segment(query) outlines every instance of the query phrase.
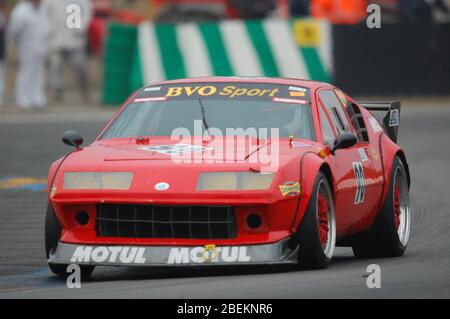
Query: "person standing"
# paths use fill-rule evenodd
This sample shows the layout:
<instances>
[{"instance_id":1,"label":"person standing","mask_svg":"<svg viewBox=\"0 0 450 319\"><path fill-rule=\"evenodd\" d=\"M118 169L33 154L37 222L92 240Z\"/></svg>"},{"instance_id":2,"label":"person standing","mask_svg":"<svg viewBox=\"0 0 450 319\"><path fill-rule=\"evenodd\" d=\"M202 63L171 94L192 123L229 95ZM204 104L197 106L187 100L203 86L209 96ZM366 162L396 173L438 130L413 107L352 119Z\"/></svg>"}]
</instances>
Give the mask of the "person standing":
<instances>
[{"instance_id":1,"label":"person standing","mask_svg":"<svg viewBox=\"0 0 450 319\"><path fill-rule=\"evenodd\" d=\"M23 0L15 6L11 14L9 27L7 32L15 45L17 54L18 64L15 93L18 106L23 109L38 108L42 108L47 104L45 93L45 67L46 41L49 28L47 19L40 6L42 0Z\"/></svg>"},{"instance_id":2,"label":"person standing","mask_svg":"<svg viewBox=\"0 0 450 319\"><path fill-rule=\"evenodd\" d=\"M43 0L43 8L46 14L50 24L51 30L49 37L50 57L50 83L53 94L56 100L60 100L63 96L64 90L64 65L69 61L74 67L75 72L80 88L82 96L87 100L89 96L88 87L88 69L87 64L88 62L87 51L88 29L93 13L92 5L90 0ZM68 20L72 14L76 15L78 11L80 17L72 16L73 21L79 19L79 23L74 25L69 25Z\"/></svg>"}]
</instances>

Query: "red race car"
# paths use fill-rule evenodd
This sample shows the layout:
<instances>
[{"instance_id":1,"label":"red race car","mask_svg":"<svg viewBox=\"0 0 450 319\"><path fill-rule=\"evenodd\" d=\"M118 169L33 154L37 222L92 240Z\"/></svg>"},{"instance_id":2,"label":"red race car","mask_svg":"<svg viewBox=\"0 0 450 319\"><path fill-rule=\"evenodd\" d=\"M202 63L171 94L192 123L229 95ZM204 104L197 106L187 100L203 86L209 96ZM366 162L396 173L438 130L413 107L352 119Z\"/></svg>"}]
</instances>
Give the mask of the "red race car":
<instances>
[{"instance_id":1,"label":"red race car","mask_svg":"<svg viewBox=\"0 0 450 319\"><path fill-rule=\"evenodd\" d=\"M396 144L400 113L400 103L358 103L331 84L291 79L228 77L211 77L161 82L138 90L124 104L94 142L86 147L81 147L83 139L77 132L67 131L62 140L75 149L50 167L48 187L48 206L45 229L46 252L50 269L58 275L65 275L68 264L79 264L85 275L89 275L96 265L171 266L188 265L276 264L297 263L304 268L325 268L331 262L336 246L350 246L357 257L401 256L407 247L410 230L409 188L410 176L404 151Z\"/></svg>"}]
</instances>

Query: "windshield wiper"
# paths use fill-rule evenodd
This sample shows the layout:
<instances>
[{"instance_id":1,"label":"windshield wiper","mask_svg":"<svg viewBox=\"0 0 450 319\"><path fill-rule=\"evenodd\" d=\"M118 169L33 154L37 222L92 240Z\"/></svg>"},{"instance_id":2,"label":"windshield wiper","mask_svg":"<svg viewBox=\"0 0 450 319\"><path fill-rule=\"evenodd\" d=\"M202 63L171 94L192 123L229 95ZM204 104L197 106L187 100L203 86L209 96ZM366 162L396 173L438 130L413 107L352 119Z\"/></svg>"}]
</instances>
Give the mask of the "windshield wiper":
<instances>
[{"instance_id":1,"label":"windshield wiper","mask_svg":"<svg viewBox=\"0 0 450 319\"><path fill-rule=\"evenodd\" d=\"M201 109L202 119L204 125L208 133L209 136L210 134L209 129L209 125L207 123L206 118L206 114L204 106L200 98L199 97L198 101Z\"/></svg>"}]
</instances>

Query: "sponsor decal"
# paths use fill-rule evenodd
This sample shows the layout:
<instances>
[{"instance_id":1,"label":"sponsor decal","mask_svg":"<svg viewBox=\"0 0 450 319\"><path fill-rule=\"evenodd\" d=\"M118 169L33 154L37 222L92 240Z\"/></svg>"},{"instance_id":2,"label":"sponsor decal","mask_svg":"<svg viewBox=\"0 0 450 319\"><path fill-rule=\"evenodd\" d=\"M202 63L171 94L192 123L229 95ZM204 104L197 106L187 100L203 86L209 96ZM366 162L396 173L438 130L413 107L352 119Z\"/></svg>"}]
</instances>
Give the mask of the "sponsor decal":
<instances>
[{"instance_id":1,"label":"sponsor decal","mask_svg":"<svg viewBox=\"0 0 450 319\"><path fill-rule=\"evenodd\" d=\"M361 162L353 162L353 168L356 180L356 184L357 188L356 189L356 193L355 197L354 204L359 204L364 202L365 193L366 187L366 183L363 165L362 164Z\"/></svg>"},{"instance_id":2,"label":"sponsor decal","mask_svg":"<svg viewBox=\"0 0 450 319\"><path fill-rule=\"evenodd\" d=\"M167 97L148 97L144 98L137 98L132 102L137 103L154 102L163 101L167 100Z\"/></svg>"},{"instance_id":3,"label":"sponsor decal","mask_svg":"<svg viewBox=\"0 0 450 319\"><path fill-rule=\"evenodd\" d=\"M330 154L330 150L327 148L323 148L319 147L317 150L318 154L322 159L326 159Z\"/></svg>"},{"instance_id":4,"label":"sponsor decal","mask_svg":"<svg viewBox=\"0 0 450 319\"><path fill-rule=\"evenodd\" d=\"M306 95L306 93L305 92L291 91L290 94L291 97L305 97Z\"/></svg>"},{"instance_id":5,"label":"sponsor decal","mask_svg":"<svg viewBox=\"0 0 450 319\"><path fill-rule=\"evenodd\" d=\"M205 261L206 262L210 262L217 259L219 253L216 247L216 245L205 245L205 249L204 250L201 254L201 256Z\"/></svg>"},{"instance_id":6,"label":"sponsor decal","mask_svg":"<svg viewBox=\"0 0 450 319\"><path fill-rule=\"evenodd\" d=\"M207 85L203 86L191 86L169 87L165 97L176 97L183 96L192 97L190 96L206 97L216 95L232 98L245 96L252 97L260 97L267 96L272 97L276 96L279 92L279 88L272 88L268 89L258 88L238 87L231 85L220 88L216 86L212 85Z\"/></svg>"},{"instance_id":7,"label":"sponsor decal","mask_svg":"<svg viewBox=\"0 0 450 319\"><path fill-rule=\"evenodd\" d=\"M147 87L149 88L145 88L144 91L147 92L151 92L160 91L161 89L161 87Z\"/></svg>"},{"instance_id":8,"label":"sponsor decal","mask_svg":"<svg viewBox=\"0 0 450 319\"><path fill-rule=\"evenodd\" d=\"M154 188L156 189L154 190L160 191L164 191L169 189L170 187L171 186L167 183L165 182L162 182L155 184Z\"/></svg>"},{"instance_id":9,"label":"sponsor decal","mask_svg":"<svg viewBox=\"0 0 450 319\"><path fill-rule=\"evenodd\" d=\"M309 102L305 100L296 99L282 98L273 98L272 101L274 102L287 103L302 104L306 104Z\"/></svg>"},{"instance_id":10,"label":"sponsor decal","mask_svg":"<svg viewBox=\"0 0 450 319\"><path fill-rule=\"evenodd\" d=\"M136 98L135 102L163 101L162 97L169 99L176 99L193 100L213 98L214 99L231 100L235 99L244 100L263 100L270 101L275 97L300 99L309 100L310 96L309 89L302 87L292 86L280 84L260 83L249 83L231 82L226 83L215 82L211 83L190 83L162 85L144 88ZM295 102L305 104L307 102ZM152 95L158 95L157 97ZM152 98L158 98L155 100Z\"/></svg>"},{"instance_id":11,"label":"sponsor decal","mask_svg":"<svg viewBox=\"0 0 450 319\"><path fill-rule=\"evenodd\" d=\"M201 263L210 263L219 262L226 263L251 262L251 256L247 255L247 247L243 246L227 246L217 247L214 245L206 245L203 247L195 247L191 248L187 247L177 247L170 250L169 256L167 262L169 264L178 264Z\"/></svg>"},{"instance_id":12,"label":"sponsor decal","mask_svg":"<svg viewBox=\"0 0 450 319\"><path fill-rule=\"evenodd\" d=\"M398 109L394 109L390 111L389 127L390 126L398 126L399 124L399 111Z\"/></svg>"},{"instance_id":13,"label":"sponsor decal","mask_svg":"<svg viewBox=\"0 0 450 319\"><path fill-rule=\"evenodd\" d=\"M118 246L108 247L100 246L96 247L90 246L77 246L71 258L71 263L112 263L135 264L143 264L146 262L146 258L144 257L146 248L132 247L124 247Z\"/></svg>"},{"instance_id":14,"label":"sponsor decal","mask_svg":"<svg viewBox=\"0 0 450 319\"><path fill-rule=\"evenodd\" d=\"M369 117L369 121L373 130L375 133L382 132L382 128L377 119L373 117Z\"/></svg>"},{"instance_id":15,"label":"sponsor decal","mask_svg":"<svg viewBox=\"0 0 450 319\"><path fill-rule=\"evenodd\" d=\"M297 182L288 182L282 185L279 185L280 190L282 195L286 197L286 196L293 197L299 195L301 191L300 186L301 185Z\"/></svg>"},{"instance_id":16,"label":"sponsor decal","mask_svg":"<svg viewBox=\"0 0 450 319\"><path fill-rule=\"evenodd\" d=\"M138 148L141 150L148 151L152 151L163 154L168 155L181 155L187 153L192 153L208 151L212 150L214 148L209 147L205 147L196 145L186 144L170 144L168 145L160 145L144 147Z\"/></svg>"},{"instance_id":17,"label":"sponsor decal","mask_svg":"<svg viewBox=\"0 0 450 319\"><path fill-rule=\"evenodd\" d=\"M289 89L289 91L305 92L307 91L307 89L302 87L300 87L290 86Z\"/></svg>"},{"instance_id":18,"label":"sponsor decal","mask_svg":"<svg viewBox=\"0 0 450 319\"><path fill-rule=\"evenodd\" d=\"M366 152L364 148L360 148L359 150L358 148L358 152L360 156L362 162L364 162L368 161L368 157Z\"/></svg>"}]
</instances>

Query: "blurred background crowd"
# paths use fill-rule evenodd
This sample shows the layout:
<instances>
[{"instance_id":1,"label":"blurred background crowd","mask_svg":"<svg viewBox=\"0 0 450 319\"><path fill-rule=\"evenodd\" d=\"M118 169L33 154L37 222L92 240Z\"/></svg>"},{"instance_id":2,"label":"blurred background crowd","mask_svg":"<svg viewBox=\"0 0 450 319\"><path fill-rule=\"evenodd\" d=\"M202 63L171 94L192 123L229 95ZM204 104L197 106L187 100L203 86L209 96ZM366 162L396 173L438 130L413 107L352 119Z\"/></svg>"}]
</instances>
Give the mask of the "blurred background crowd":
<instances>
[{"instance_id":1,"label":"blurred background crowd","mask_svg":"<svg viewBox=\"0 0 450 319\"><path fill-rule=\"evenodd\" d=\"M89 105L100 103L99 93L103 81L102 68L104 53L104 44L108 36L108 24L113 21L123 24L136 25L147 20L158 22L213 21L227 19L260 19L276 17L284 19L295 17L323 18L334 24L353 25L364 24L367 16L367 6L373 2L381 6L383 22L396 23L395 22L421 24L448 23L450 19L449 11L450 0L267 0L8 0L0 0L0 105L11 110L39 110L49 105L57 105L66 103ZM68 15L74 12L68 7L76 3L81 9L81 23L73 28L68 27Z\"/></svg>"}]
</instances>

